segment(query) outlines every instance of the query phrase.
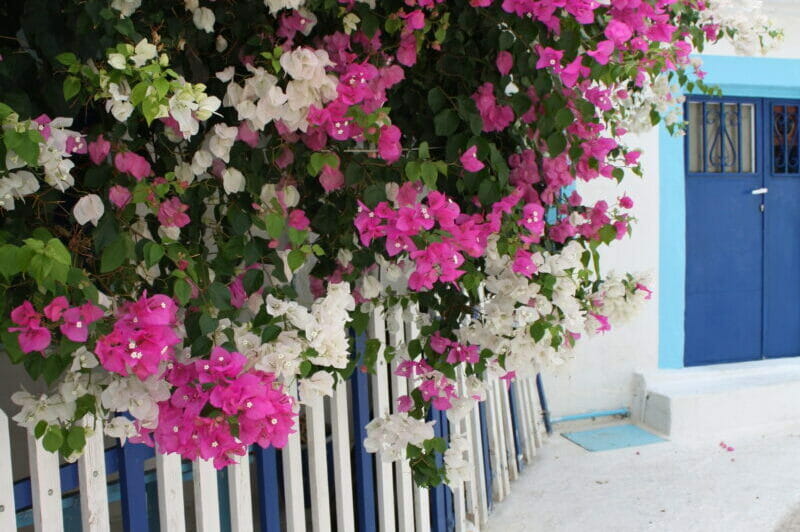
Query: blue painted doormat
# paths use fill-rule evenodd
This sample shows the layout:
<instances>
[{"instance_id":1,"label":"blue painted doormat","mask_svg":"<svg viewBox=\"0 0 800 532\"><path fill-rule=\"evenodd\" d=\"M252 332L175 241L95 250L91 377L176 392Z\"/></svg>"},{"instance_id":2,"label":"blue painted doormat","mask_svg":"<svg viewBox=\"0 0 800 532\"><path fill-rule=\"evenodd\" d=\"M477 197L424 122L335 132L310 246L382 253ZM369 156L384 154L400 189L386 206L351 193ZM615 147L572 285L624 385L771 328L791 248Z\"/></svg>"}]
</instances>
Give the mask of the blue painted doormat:
<instances>
[{"instance_id":1,"label":"blue painted doormat","mask_svg":"<svg viewBox=\"0 0 800 532\"><path fill-rule=\"evenodd\" d=\"M627 424L562 434L565 438L591 452L602 451L659 443L667 440L633 425Z\"/></svg>"}]
</instances>

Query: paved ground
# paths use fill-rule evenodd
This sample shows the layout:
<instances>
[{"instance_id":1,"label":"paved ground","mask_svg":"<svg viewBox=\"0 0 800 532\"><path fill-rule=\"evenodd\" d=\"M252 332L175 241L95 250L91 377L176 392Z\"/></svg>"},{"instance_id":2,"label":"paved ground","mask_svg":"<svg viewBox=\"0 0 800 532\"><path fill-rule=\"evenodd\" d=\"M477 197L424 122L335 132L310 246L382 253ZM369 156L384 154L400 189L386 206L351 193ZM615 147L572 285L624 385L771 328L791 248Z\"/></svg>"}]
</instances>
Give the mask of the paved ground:
<instances>
[{"instance_id":1,"label":"paved ground","mask_svg":"<svg viewBox=\"0 0 800 532\"><path fill-rule=\"evenodd\" d=\"M542 448L535 464L526 468L522 476L512 487L512 494L498 506L489 521L489 530L500 532L627 532L654 531L683 532L800 532L800 431L782 434L740 436L725 443L735 448L732 452L721 449L719 440L698 442L691 445L669 442L620 450L589 453L555 433Z\"/></svg>"}]
</instances>

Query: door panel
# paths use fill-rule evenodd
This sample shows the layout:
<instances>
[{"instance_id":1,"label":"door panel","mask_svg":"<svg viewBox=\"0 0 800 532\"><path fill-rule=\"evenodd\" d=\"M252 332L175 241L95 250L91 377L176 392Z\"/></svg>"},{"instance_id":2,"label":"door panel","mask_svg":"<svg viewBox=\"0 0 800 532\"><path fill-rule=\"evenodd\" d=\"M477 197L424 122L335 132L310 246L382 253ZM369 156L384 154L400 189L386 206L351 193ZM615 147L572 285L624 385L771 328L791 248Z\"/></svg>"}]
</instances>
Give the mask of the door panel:
<instances>
[{"instance_id":1,"label":"door panel","mask_svg":"<svg viewBox=\"0 0 800 532\"><path fill-rule=\"evenodd\" d=\"M765 226L764 327L764 357L796 356L800 354L800 162L798 158L798 102L771 101L767 107L767 119L771 126L770 134L764 136L772 159L767 174L765 185L769 190L766 196Z\"/></svg>"},{"instance_id":2,"label":"door panel","mask_svg":"<svg viewBox=\"0 0 800 532\"><path fill-rule=\"evenodd\" d=\"M686 296L684 364L689 366L762 359L763 317L763 277L764 219L761 209L762 197L751 192L764 186L758 138L762 106L761 99L723 100L706 98L690 101L687 110L689 124L686 151L686 244Z\"/></svg>"},{"instance_id":3,"label":"door panel","mask_svg":"<svg viewBox=\"0 0 800 532\"><path fill-rule=\"evenodd\" d=\"M761 187L761 178L755 175L748 177L687 177L687 248L685 342L685 362L687 366L761 359L762 345L762 258L763 236L759 197L751 195L751 190Z\"/></svg>"}]
</instances>

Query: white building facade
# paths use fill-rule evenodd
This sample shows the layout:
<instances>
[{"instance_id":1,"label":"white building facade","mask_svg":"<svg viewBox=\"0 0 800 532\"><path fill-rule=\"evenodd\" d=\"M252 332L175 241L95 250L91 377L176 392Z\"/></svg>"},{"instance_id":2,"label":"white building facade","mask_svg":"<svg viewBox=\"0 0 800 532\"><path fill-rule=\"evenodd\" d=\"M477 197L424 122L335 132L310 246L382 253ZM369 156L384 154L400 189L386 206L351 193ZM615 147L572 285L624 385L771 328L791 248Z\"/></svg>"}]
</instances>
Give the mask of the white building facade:
<instances>
[{"instance_id":1,"label":"white building facade","mask_svg":"<svg viewBox=\"0 0 800 532\"><path fill-rule=\"evenodd\" d=\"M603 271L649 272L653 278L654 297L631 322L580 343L564 366L543 368L542 376L552 418L627 407L637 421L673 437L730 431L746 426L777 425L800 421L800 358L800 321L800 281L800 177L797 124L800 102L800 34L793 30L800 24L800 1L767 1L765 10L786 35L782 44L766 57L739 57L727 43L707 48L701 56L708 84L720 86L725 97L708 99L688 97L684 119L690 121L687 136L673 137L662 127L628 139L629 146L642 148L643 180L631 175L619 185L612 181L580 183L577 190L587 199L615 198L627 194L636 202L632 213L638 221L630 238L615 242L603 255Z\"/></svg>"}]
</instances>

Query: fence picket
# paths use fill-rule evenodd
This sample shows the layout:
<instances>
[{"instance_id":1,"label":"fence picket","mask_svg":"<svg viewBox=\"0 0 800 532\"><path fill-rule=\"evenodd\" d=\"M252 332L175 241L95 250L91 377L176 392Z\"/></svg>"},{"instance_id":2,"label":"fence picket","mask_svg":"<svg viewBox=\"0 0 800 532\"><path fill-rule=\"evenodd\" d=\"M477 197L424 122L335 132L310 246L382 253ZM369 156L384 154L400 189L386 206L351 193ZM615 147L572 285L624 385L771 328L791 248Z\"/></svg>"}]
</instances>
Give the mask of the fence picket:
<instances>
[{"instance_id":1,"label":"fence picket","mask_svg":"<svg viewBox=\"0 0 800 532\"><path fill-rule=\"evenodd\" d=\"M398 526L398 530L412 530L414 526L413 482L408 459L396 462L395 467L395 482ZM405 347L405 335L402 306L394 305L387 314L387 322L390 345L399 350ZM391 365L392 410L397 413L397 399L408 394L408 378L396 375L395 371L399 364L399 357L395 357Z\"/></svg>"},{"instance_id":2,"label":"fence picket","mask_svg":"<svg viewBox=\"0 0 800 532\"><path fill-rule=\"evenodd\" d=\"M326 532L331 529L330 498L328 484L328 477L324 402L322 397L314 397L306 407L306 420L308 451L308 465L310 476L309 481L313 530L321 532Z\"/></svg>"},{"instance_id":3,"label":"fence picket","mask_svg":"<svg viewBox=\"0 0 800 532\"><path fill-rule=\"evenodd\" d=\"M354 529L354 522L352 479L350 451L349 422L349 406L347 400L347 382L341 382L334 392L330 402L331 414L333 449L335 496L336 507L337 529L345 532Z\"/></svg>"},{"instance_id":4,"label":"fence picket","mask_svg":"<svg viewBox=\"0 0 800 532\"><path fill-rule=\"evenodd\" d=\"M519 474L517 460L517 455L514 434L514 429L508 391L507 381L498 381L497 386L497 391L499 400L500 418L505 444L506 460L508 467L508 475L509 481L517 480Z\"/></svg>"},{"instance_id":5,"label":"fence picket","mask_svg":"<svg viewBox=\"0 0 800 532\"><path fill-rule=\"evenodd\" d=\"M302 453L299 429L289 436L287 445L283 448L282 453L284 489L284 495L286 503L286 527L289 532L304 532L306 528L306 522L302 465ZM287 388L287 393L295 397L297 396L297 386L295 382Z\"/></svg>"},{"instance_id":6,"label":"fence picket","mask_svg":"<svg viewBox=\"0 0 800 532\"><path fill-rule=\"evenodd\" d=\"M249 453L240 458L240 463L230 465L227 469L228 475L228 489L231 509L231 530L235 532L252 532L254 527L253 518L250 473L250 456Z\"/></svg>"},{"instance_id":7,"label":"fence picket","mask_svg":"<svg viewBox=\"0 0 800 532\"><path fill-rule=\"evenodd\" d=\"M384 416L391 411L388 375L388 367L384 354L384 344L386 340L386 335L384 311L383 307L378 307L371 313L368 331L369 337L380 340L381 344L375 365L375 373L372 377L372 396L373 418ZM376 473L378 522L380 531L395 531L394 493L393 484L393 464L383 460L380 452L375 454L375 467Z\"/></svg>"},{"instance_id":8,"label":"fence picket","mask_svg":"<svg viewBox=\"0 0 800 532\"><path fill-rule=\"evenodd\" d=\"M413 490L416 532L430 532L431 528L430 507L430 493L428 489L415 486ZM405 336L408 342L419 337L420 329L418 321L419 317L419 311L416 304L410 304L405 310L403 315L405 326ZM412 385L415 384L417 379L412 379Z\"/></svg>"},{"instance_id":9,"label":"fence picket","mask_svg":"<svg viewBox=\"0 0 800 532\"><path fill-rule=\"evenodd\" d=\"M220 532L220 521L217 474L212 462L199 459L193 463L193 477L196 526L198 532Z\"/></svg>"},{"instance_id":10,"label":"fence picket","mask_svg":"<svg viewBox=\"0 0 800 532\"><path fill-rule=\"evenodd\" d=\"M156 469L160 528L162 532L185 532L184 498L181 457L177 454L163 454L156 452Z\"/></svg>"},{"instance_id":11,"label":"fence picket","mask_svg":"<svg viewBox=\"0 0 800 532\"><path fill-rule=\"evenodd\" d=\"M13 483L12 459L9 432L8 416L0 409L0 530L16 530L16 524L15 507Z\"/></svg>"},{"instance_id":12,"label":"fence picket","mask_svg":"<svg viewBox=\"0 0 800 532\"><path fill-rule=\"evenodd\" d=\"M489 445L492 468L492 493L495 501L502 501L506 494L505 490L507 475L507 466L505 458L505 448L503 440L503 433L499 418L499 409L497 393L497 379L491 376L488 381L486 406L487 420L489 435Z\"/></svg>"},{"instance_id":13,"label":"fence picket","mask_svg":"<svg viewBox=\"0 0 800 532\"><path fill-rule=\"evenodd\" d=\"M38 440L29 432L28 437L28 448L31 478L32 505L34 524L35 532L63 532L63 519L58 454L46 451Z\"/></svg>"},{"instance_id":14,"label":"fence picket","mask_svg":"<svg viewBox=\"0 0 800 532\"><path fill-rule=\"evenodd\" d=\"M530 406L527 400L527 396L524 391L524 378L520 378L514 383L513 388L515 403L517 410L517 420L519 424L518 430L521 448L518 452L522 452L522 458L526 464L530 464L533 452L531 447L533 443L533 437L530 422Z\"/></svg>"},{"instance_id":15,"label":"fence picket","mask_svg":"<svg viewBox=\"0 0 800 532\"><path fill-rule=\"evenodd\" d=\"M470 442L470 456L473 466L471 483L474 487L475 494L473 499L471 508L474 519L479 526L485 525L488 520L488 515L489 505L486 488L486 476L483 437L481 428L480 413L481 405L476 405L468 415L467 420L468 431Z\"/></svg>"},{"instance_id":16,"label":"fence picket","mask_svg":"<svg viewBox=\"0 0 800 532\"><path fill-rule=\"evenodd\" d=\"M528 396L527 402L530 407L531 422L533 430L534 444L534 455L536 452L536 448L541 447L543 440L542 414L536 389L536 382L534 378L528 378L525 388Z\"/></svg>"},{"instance_id":17,"label":"fence picket","mask_svg":"<svg viewBox=\"0 0 800 532\"><path fill-rule=\"evenodd\" d=\"M84 453L78 461L81 515L82 528L84 532L104 532L110 530L110 525L105 462L105 454L102 421L94 420L93 416L87 415L83 422L84 426L91 427L95 431L87 439Z\"/></svg>"}]
</instances>

